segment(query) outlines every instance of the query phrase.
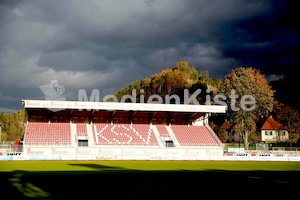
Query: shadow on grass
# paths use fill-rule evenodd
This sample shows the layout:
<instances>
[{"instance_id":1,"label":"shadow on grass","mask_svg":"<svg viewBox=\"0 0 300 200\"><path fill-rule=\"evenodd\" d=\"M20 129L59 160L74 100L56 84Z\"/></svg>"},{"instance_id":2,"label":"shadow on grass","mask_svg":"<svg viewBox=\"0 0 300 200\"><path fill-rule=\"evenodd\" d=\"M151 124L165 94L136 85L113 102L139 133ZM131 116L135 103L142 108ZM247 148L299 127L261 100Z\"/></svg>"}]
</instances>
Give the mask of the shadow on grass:
<instances>
[{"instance_id":1,"label":"shadow on grass","mask_svg":"<svg viewBox=\"0 0 300 200\"><path fill-rule=\"evenodd\" d=\"M218 170L196 171L181 170L177 171L143 171L93 164L84 164L75 164L73 165L96 169L95 171L48 171L37 172L19 171L0 173L0 186L1 194L11 199L29 199L33 198L40 199L141 199L182 199L180 200L191 199L238 198L274 198L278 199L281 195L286 197L291 193L299 191L300 172L282 171L226 171Z\"/></svg>"},{"instance_id":2,"label":"shadow on grass","mask_svg":"<svg viewBox=\"0 0 300 200\"><path fill-rule=\"evenodd\" d=\"M95 164L91 164L82 163L78 164L69 164L70 166L74 166L87 167L92 169L101 170L124 170L124 168L118 167L112 167L103 165Z\"/></svg>"}]
</instances>

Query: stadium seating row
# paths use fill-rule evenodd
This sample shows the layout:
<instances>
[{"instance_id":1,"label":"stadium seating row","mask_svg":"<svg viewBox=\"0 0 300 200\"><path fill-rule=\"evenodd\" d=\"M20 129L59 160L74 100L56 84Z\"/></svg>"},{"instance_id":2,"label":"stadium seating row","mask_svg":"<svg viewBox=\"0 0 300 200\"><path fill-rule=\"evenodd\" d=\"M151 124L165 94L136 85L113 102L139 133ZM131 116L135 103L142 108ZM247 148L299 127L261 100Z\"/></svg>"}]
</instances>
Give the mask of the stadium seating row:
<instances>
[{"instance_id":1,"label":"stadium seating row","mask_svg":"<svg viewBox=\"0 0 300 200\"><path fill-rule=\"evenodd\" d=\"M30 145L70 145L71 143L70 124L68 123L52 123L30 122L29 124L28 122L25 138L25 144Z\"/></svg>"},{"instance_id":2,"label":"stadium seating row","mask_svg":"<svg viewBox=\"0 0 300 200\"><path fill-rule=\"evenodd\" d=\"M96 123L92 124L80 123L76 123L76 135L88 137L88 132L87 125L92 128L93 139L95 145L136 145L159 146L158 141L150 124L125 124L120 123L116 124L106 123ZM28 122L26 133L24 139L24 144L29 145L71 145L71 124L58 122L53 123L43 122ZM169 126L161 124L155 124L159 137L170 137L171 133L175 137L181 146L216 146L220 145L206 126L175 125L171 125ZM168 131L169 128L172 131Z\"/></svg>"},{"instance_id":3,"label":"stadium seating row","mask_svg":"<svg viewBox=\"0 0 300 200\"><path fill-rule=\"evenodd\" d=\"M95 124L94 125L94 132L96 143L94 144L99 145L141 145L158 146L158 143L149 124L107 124L97 123Z\"/></svg>"}]
</instances>

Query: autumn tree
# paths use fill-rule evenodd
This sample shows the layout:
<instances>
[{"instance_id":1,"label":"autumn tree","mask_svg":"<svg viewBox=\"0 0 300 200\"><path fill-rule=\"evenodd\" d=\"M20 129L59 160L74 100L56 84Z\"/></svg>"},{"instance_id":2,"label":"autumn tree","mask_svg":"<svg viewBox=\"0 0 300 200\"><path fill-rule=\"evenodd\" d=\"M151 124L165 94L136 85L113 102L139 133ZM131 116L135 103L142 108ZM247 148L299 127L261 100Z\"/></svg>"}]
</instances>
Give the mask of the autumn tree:
<instances>
[{"instance_id":1,"label":"autumn tree","mask_svg":"<svg viewBox=\"0 0 300 200\"><path fill-rule=\"evenodd\" d=\"M188 66L187 62L180 61L172 68L167 68L163 70L159 73L154 74L149 78L144 78L136 81L124 88L114 94L119 100L125 95L131 94L131 93L134 88L138 93L142 88L144 92L143 94L146 102L150 95L156 94L161 96L163 100L166 95L176 94L185 88L189 88L198 81L198 72L195 67ZM137 94L137 102L139 102L141 94Z\"/></svg>"},{"instance_id":2,"label":"autumn tree","mask_svg":"<svg viewBox=\"0 0 300 200\"><path fill-rule=\"evenodd\" d=\"M184 103L184 93L185 89L188 89L190 94L191 95L199 89L201 89L201 93L196 97L199 103L202 104L206 103L206 96L209 95L213 96L217 92L217 88L221 83L219 79L213 79L209 77L208 71L202 71L198 72L194 66L189 66L188 62L182 61L178 61L174 67L165 69L160 72L155 74L148 78L144 78L136 81L124 88L114 94L119 101L124 95L131 95L133 89L137 90L136 91L136 102L141 102L141 95L143 95L144 102L147 102L149 97L154 94L160 96L164 103L174 103L178 100L173 98L168 98L173 95L178 95L180 103ZM127 100L130 102L130 99Z\"/></svg>"},{"instance_id":3,"label":"autumn tree","mask_svg":"<svg viewBox=\"0 0 300 200\"><path fill-rule=\"evenodd\" d=\"M212 121L210 121L209 124L210 126L217 135L222 142L225 143L227 142L228 138L228 134L227 130L220 126L219 126Z\"/></svg>"},{"instance_id":4,"label":"autumn tree","mask_svg":"<svg viewBox=\"0 0 300 200\"><path fill-rule=\"evenodd\" d=\"M275 120L279 122L284 126L283 128L289 132L289 137L288 142L290 142L290 146L300 141L300 120L299 113L291 107L282 103L278 103L277 105L276 103L273 112L273 116Z\"/></svg>"},{"instance_id":5,"label":"autumn tree","mask_svg":"<svg viewBox=\"0 0 300 200\"><path fill-rule=\"evenodd\" d=\"M255 134L257 128L256 123L260 118L268 116L271 111L273 110L273 106L275 102L274 96L274 92L268 82L265 76L258 70L254 68L250 67L241 67L233 69L223 80L219 88L219 94L223 95L220 100L227 103L228 109L226 114L226 118L230 124L235 134L239 134L243 139L245 149L248 150L249 145L248 141L252 134Z\"/></svg>"}]
</instances>

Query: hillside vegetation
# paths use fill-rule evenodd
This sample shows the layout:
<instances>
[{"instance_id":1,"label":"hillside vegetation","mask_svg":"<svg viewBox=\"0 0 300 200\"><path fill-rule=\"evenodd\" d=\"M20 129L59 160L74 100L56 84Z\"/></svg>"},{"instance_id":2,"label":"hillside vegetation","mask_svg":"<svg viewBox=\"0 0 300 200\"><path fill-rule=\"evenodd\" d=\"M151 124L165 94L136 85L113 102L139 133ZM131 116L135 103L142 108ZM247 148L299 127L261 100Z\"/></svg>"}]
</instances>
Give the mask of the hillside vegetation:
<instances>
[{"instance_id":1,"label":"hillside vegetation","mask_svg":"<svg viewBox=\"0 0 300 200\"><path fill-rule=\"evenodd\" d=\"M158 95L162 98L165 104L165 96L178 95L180 98L180 103L183 103L184 97L184 90L188 89L190 94L194 93L197 89L201 89L201 92L197 99L201 104L205 103L205 99L206 95L212 93L217 92L218 88L222 81L218 79L213 79L209 77L209 71L199 71L193 66L189 66L187 62L180 61L172 68L168 68L163 70L159 73L155 74L148 78L144 78L136 81L124 88L114 94L120 101L124 95L132 95L134 89L136 92L136 102L147 102L149 96L154 95ZM131 99L126 99L126 101L131 101ZM140 97L143 96L144 100Z\"/></svg>"}]
</instances>

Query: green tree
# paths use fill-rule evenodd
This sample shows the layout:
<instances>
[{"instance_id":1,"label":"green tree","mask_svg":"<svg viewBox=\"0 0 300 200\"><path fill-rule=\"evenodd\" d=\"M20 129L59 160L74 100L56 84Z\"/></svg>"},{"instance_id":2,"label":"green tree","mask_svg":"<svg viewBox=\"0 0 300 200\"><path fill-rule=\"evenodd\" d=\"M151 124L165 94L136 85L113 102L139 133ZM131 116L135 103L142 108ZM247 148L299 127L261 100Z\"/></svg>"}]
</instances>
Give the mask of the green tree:
<instances>
[{"instance_id":1,"label":"green tree","mask_svg":"<svg viewBox=\"0 0 300 200\"><path fill-rule=\"evenodd\" d=\"M268 116L270 112L272 112L274 104L275 104L274 93L265 76L258 70L254 68L250 67L241 67L233 69L223 80L219 88L219 94L223 94L226 98L225 102L227 103L228 107L226 117L230 124L235 134L239 134L243 140L245 149L248 150L249 144L249 139L252 135L256 133L256 123L260 118L264 118Z\"/></svg>"},{"instance_id":2,"label":"green tree","mask_svg":"<svg viewBox=\"0 0 300 200\"><path fill-rule=\"evenodd\" d=\"M3 113L5 112L0 113L0 122L2 125L2 129L1 140L12 141L16 140L17 137L20 141L22 139L24 132L25 127L24 123L25 117L25 111L23 110L19 110L14 113L10 114Z\"/></svg>"}]
</instances>

